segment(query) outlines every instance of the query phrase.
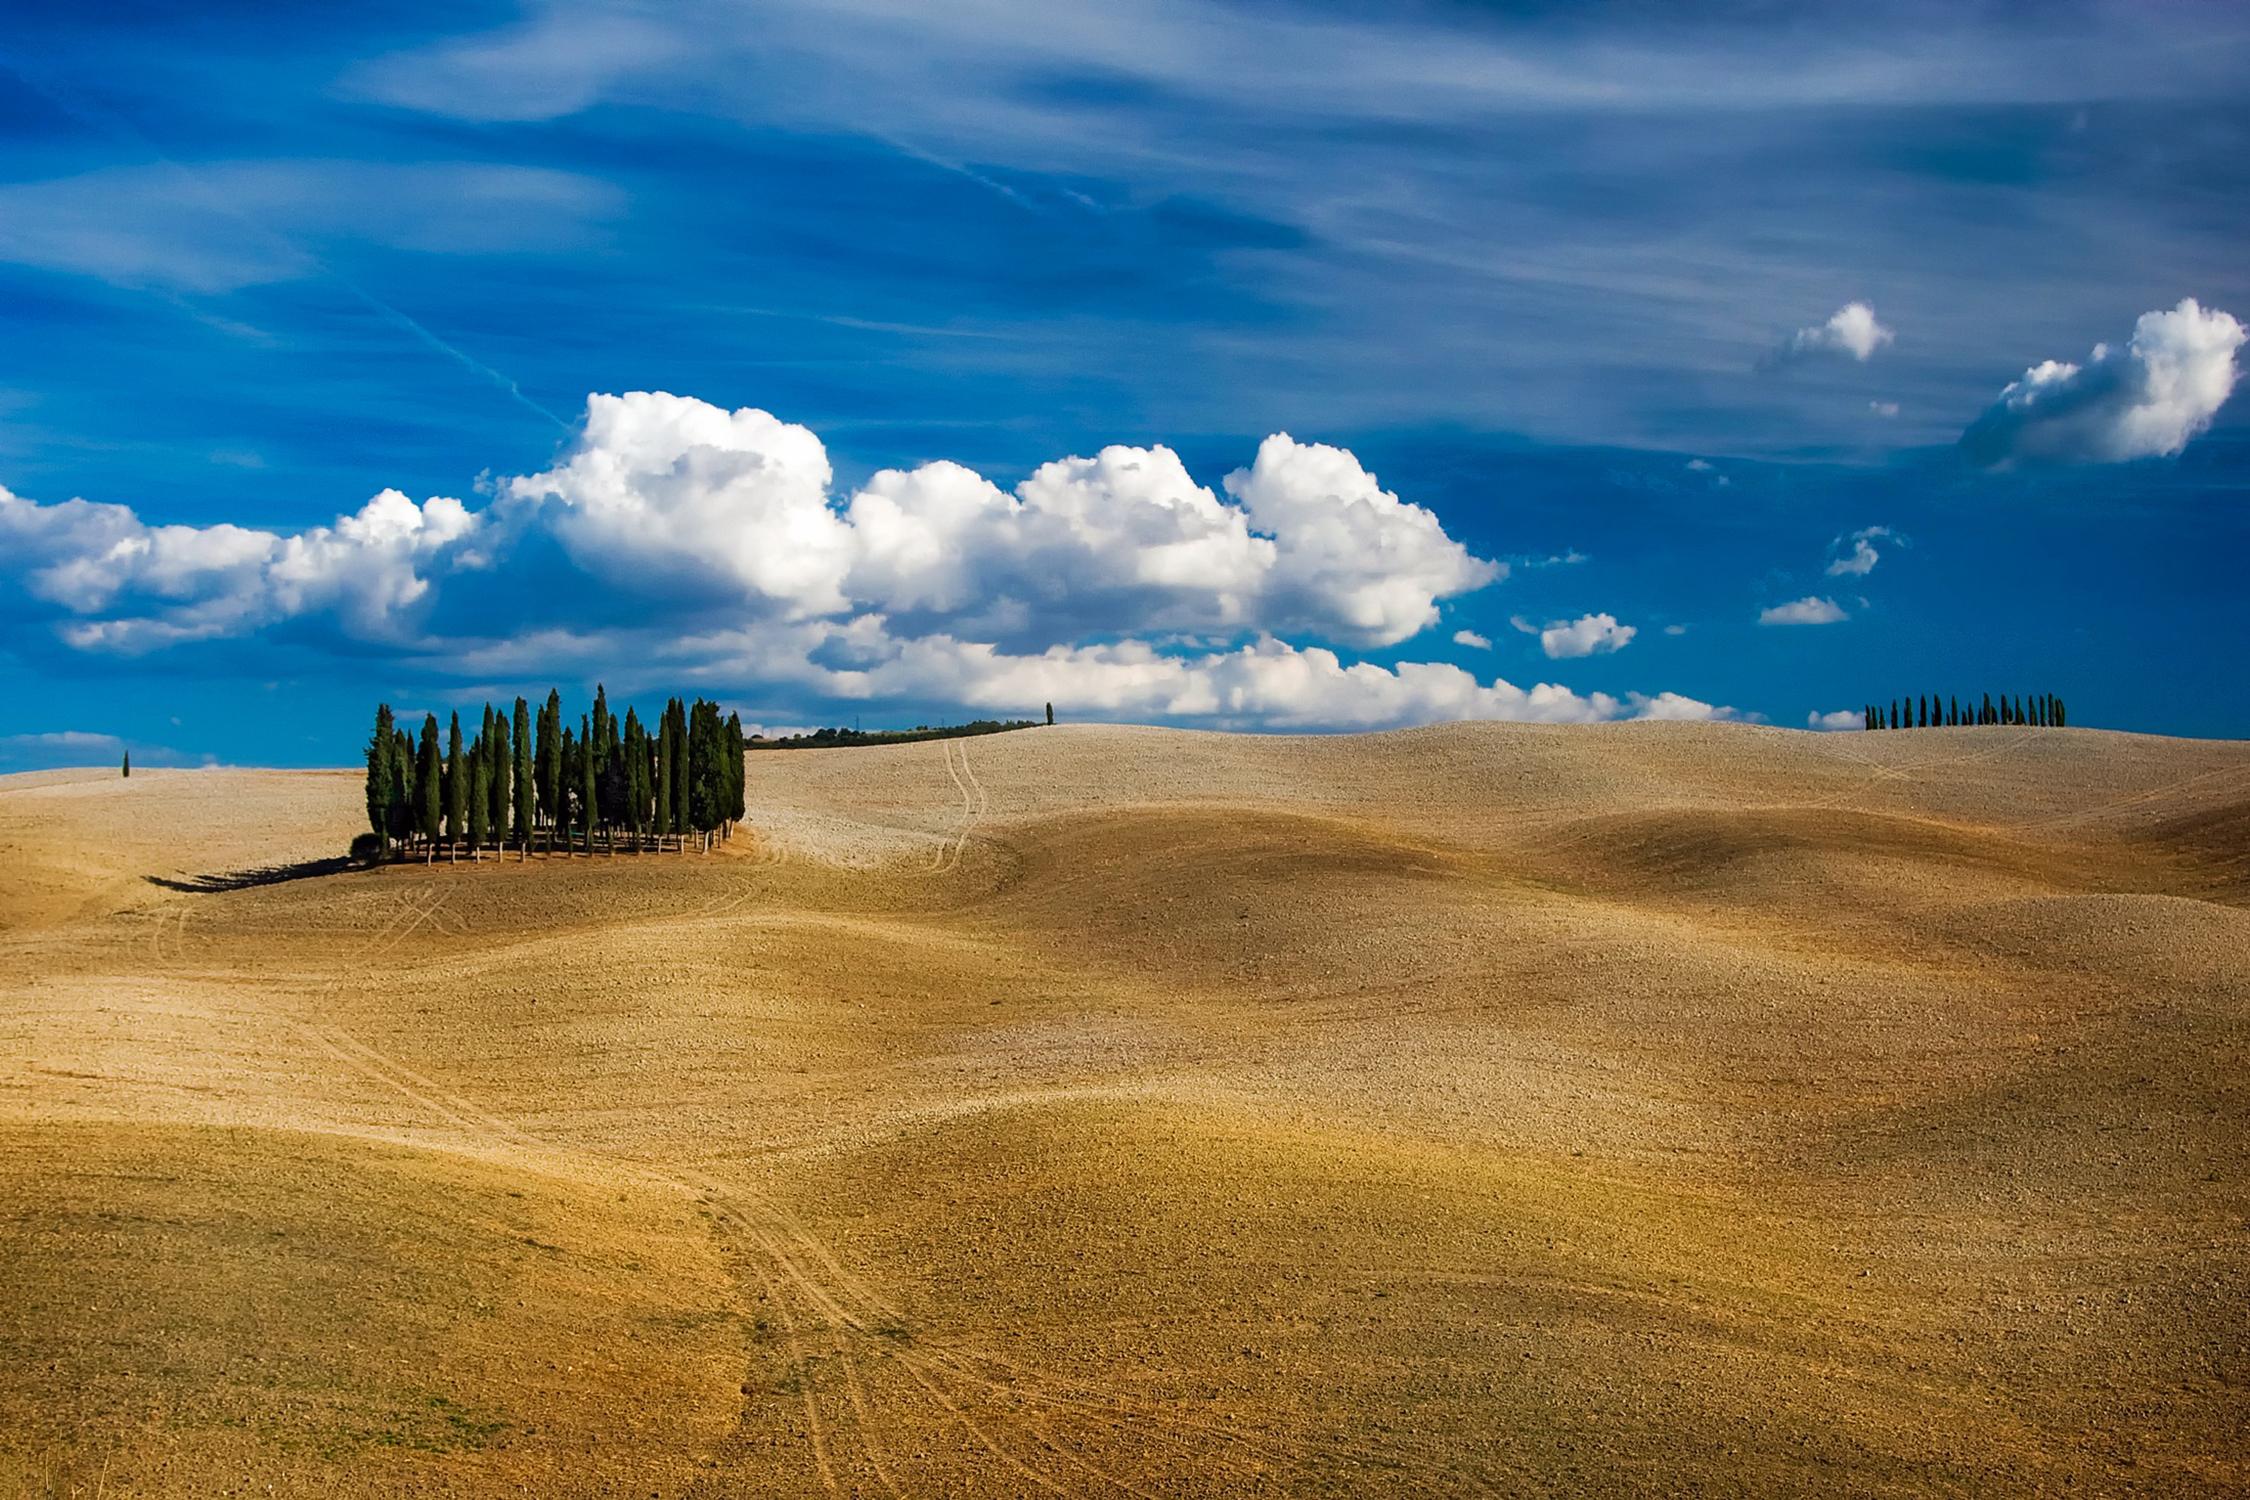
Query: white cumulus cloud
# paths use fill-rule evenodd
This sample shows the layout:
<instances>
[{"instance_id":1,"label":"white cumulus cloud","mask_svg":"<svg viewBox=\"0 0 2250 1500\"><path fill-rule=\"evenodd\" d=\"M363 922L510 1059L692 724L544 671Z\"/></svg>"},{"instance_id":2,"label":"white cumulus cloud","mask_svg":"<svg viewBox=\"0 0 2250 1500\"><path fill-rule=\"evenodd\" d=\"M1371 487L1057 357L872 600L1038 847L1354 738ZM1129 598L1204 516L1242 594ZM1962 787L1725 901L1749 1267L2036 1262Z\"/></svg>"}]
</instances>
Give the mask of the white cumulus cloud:
<instances>
[{"instance_id":1,"label":"white cumulus cloud","mask_svg":"<svg viewBox=\"0 0 2250 1500\"><path fill-rule=\"evenodd\" d=\"M1895 536L1891 528L1884 526L1871 526L1837 538L1832 544L1831 551L1839 553L1828 564L1826 574L1832 577L1852 576L1862 577L1871 572L1880 560L1881 552L1872 544L1877 540L1889 540Z\"/></svg>"},{"instance_id":2,"label":"white cumulus cloud","mask_svg":"<svg viewBox=\"0 0 2250 1500\"><path fill-rule=\"evenodd\" d=\"M2230 315L2187 298L2171 310L2143 313L2124 348L2097 343L2084 366L2050 359L2028 369L1962 434L1961 447L1971 460L1987 467L2022 462L2111 462L2176 454L2207 427L2232 392L2237 375L2235 355L2247 337L2243 325Z\"/></svg>"},{"instance_id":3,"label":"white cumulus cloud","mask_svg":"<svg viewBox=\"0 0 2250 1500\"><path fill-rule=\"evenodd\" d=\"M1551 659L1573 658L1618 651L1631 642L1637 631L1636 627L1620 624L1613 615L1604 612L1584 615L1575 620L1553 622L1539 631L1543 653Z\"/></svg>"},{"instance_id":4,"label":"white cumulus cloud","mask_svg":"<svg viewBox=\"0 0 2250 1500\"><path fill-rule=\"evenodd\" d=\"M1474 649L1487 650L1491 648L1491 642L1489 638L1477 632L1465 628L1456 631L1452 638L1455 644Z\"/></svg>"},{"instance_id":5,"label":"white cumulus cloud","mask_svg":"<svg viewBox=\"0 0 2250 1500\"><path fill-rule=\"evenodd\" d=\"M1819 625L1839 622L1848 619L1847 613L1830 598L1809 596L1794 601L1769 607L1760 612L1759 621L1760 625Z\"/></svg>"},{"instance_id":6,"label":"white cumulus cloud","mask_svg":"<svg viewBox=\"0 0 2250 1500\"><path fill-rule=\"evenodd\" d=\"M1783 353L1793 357L1835 353L1865 363L1880 348L1894 341L1895 332L1880 322L1871 306L1864 301L1853 301L1840 308L1822 323L1799 328L1791 337Z\"/></svg>"},{"instance_id":7,"label":"white cumulus cloud","mask_svg":"<svg viewBox=\"0 0 2250 1500\"><path fill-rule=\"evenodd\" d=\"M1807 726L1811 730L1832 732L1864 729L1865 721L1861 712L1850 710L1839 710L1826 712L1814 711L1808 715Z\"/></svg>"},{"instance_id":8,"label":"white cumulus cloud","mask_svg":"<svg viewBox=\"0 0 2250 1500\"><path fill-rule=\"evenodd\" d=\"M1086 716L1171 718L1241 726L1353 728L1465 718L1559 721L1735 717L1733 710L1674 692L1583 695L1556 683L1521 687L1441 661L1350 661L1344 650L1393 646L1435 623L1441 601L1497 580L1506 570L1450 538L1436 515L1387 491L1349 451L1274 434L1218 490L1198 483L1171 448L1115 446L1042 464L1010 491L955 463L884 471L843 495L818 435L763 411L647 392L589 397L584 425L548 469L495 483L489 506L382 490L358 510L301 531L149 524L127 506L72 500L48 506L0 490L0 621L46 628L60 649L133 655L223 640L399 663L411 670L473 682L633 669L675 680L799 695L804 701L901 702L1027 713L1050 699ZM1528 629L1553 657L1615 651L1636 633L1605 613ZM1454 642L1486 650L1489 638L1464 628Z\"/></svg>"}]
</instances>

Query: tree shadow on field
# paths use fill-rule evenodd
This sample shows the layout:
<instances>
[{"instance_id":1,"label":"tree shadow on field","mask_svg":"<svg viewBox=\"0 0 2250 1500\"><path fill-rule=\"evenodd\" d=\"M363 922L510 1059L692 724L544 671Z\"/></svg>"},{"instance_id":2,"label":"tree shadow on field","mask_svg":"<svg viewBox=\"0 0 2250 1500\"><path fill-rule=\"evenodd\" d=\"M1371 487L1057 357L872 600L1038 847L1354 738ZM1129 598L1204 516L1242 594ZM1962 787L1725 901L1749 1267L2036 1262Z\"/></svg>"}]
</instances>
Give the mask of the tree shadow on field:
<instances>
[{"instance_id":1,"label":"tree shadow on field","mask_svg":"<svg viewBox=\"0 0 2250 1500\"><path fill-rule=\"evenodd\" d=\"M336 857L176 878L152 874L143 875L146 882L168 890L192 893L223 893L337 874L362 866L347 857Z\"/></svg>"}]
</instances>

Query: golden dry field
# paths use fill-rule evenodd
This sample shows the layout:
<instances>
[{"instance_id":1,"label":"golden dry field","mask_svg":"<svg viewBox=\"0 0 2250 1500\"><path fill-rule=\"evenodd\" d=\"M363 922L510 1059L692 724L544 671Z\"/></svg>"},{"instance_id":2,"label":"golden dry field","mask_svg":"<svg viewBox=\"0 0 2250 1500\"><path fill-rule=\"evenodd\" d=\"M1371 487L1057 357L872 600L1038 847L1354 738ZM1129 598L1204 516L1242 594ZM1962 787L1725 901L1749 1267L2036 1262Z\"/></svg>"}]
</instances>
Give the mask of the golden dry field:
<instances>
[{"instance_id":1,"label":"golden dry field","mask_svg":"<svg viewBox=\"0 0 2250 1500\"><path fill-rule=\"evenodd\" d=\"M2250 746L2011 727L1824 736L1726 725L1587 727L1468 726L1324 739L1065 726L962 741L750 757L750 826L715 855L544 858L237 880L338 853L363 820L356 772L89 772L0 777L0 1495L1441 1495L1616 1492L2217 1494L2250 1488Z\"/></svg>"}]
</instances>

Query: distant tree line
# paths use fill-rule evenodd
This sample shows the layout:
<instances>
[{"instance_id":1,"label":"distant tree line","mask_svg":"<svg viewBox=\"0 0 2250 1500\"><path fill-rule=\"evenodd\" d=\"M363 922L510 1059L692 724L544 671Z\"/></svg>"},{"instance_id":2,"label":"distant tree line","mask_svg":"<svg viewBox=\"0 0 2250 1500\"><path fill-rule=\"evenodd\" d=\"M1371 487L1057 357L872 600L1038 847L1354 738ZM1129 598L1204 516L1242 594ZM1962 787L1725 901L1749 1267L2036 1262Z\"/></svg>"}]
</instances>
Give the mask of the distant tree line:
<instances>
[{"instance_id":1,"label":"distant tree line","mask_svg":"<svg viewBox=\"0 0 2250 1500\"><path fill-rule=\"evenodd\" d=\"M1992 725L2017 725L2035 727L2067 727L2067 716L2063 699L2052 694L2001 696L1996 700L1988 694L1965 705L1958 697L1931 695L1894 700L1887 707L1873 702L1864 706L1864 726L1867 730Z\"/></svg>"},{"instance_id":2,"label":"distant tree line","mask_svg":"<svg viewBox=\"0 0 2250 1500\"><path fill-rule=\"evenodd\" d=\"M906 743L946 738L989 734L1039 727L1040 721L1028 719L1003 721L979 719L959 725L937 727L917 726L912 729L867 731L851 728L823 728L800 734L771 738L760 736L748 740L750 750L827 748ZM1051 704L1045 723L1053 724Z\"/></svg>"},{"instance_id":3,"label":"distant tree line","mask_svg":"<svg viewBox=\"0 0 2250 1500\"><path fill-rule=\"evenodd\" d=\"M458 712L453 713L441 747L438 720L426 714L417 741L380 705L366 753L366 813L371 832L354 841L354 852L387 859L403 852L473 856L513 844L524 858L534 849L593 852L598 837L611 855L623 844L634 851L685 849L691 836L706 851L744 817L744 737L739 718L700 698L690 705L671 698L652 731L630 706L620 722L599 686L591 709L574 729L565 723L559 693L551 691L536 717L524 698L516 698L512 714L485 704L479 729L465 745Z\"/></svg>"}]
</instances>

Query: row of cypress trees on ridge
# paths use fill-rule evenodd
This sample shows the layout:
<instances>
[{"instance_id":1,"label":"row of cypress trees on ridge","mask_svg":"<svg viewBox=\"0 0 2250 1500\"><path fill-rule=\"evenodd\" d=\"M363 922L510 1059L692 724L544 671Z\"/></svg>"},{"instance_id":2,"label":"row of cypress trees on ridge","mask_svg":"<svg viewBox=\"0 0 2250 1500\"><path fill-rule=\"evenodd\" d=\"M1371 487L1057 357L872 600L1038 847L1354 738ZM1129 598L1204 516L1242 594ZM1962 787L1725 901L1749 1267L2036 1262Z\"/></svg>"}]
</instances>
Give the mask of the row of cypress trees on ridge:
<instances>
[{"instance_id":1,"label":"row of cypress trees on ridge","mask_svg":"<svg viewBox=\"0 0 2250 1500\"><path fill-rule=\"evenodd\" d=\"M1869 730L1990 725L2016 725L2036 727L2067 727L2067 714L2063 700L2055 694L2000 696L1996 703L1991 694L1985 694L1980 705L1973 700L1965 706L1957 696L1944 699L1935 694L1891 701L1886 712L1884 705L1871 703L1863 707L1864 727Z\"/></svg>"},{"instance_id":2,"label":"row of cypress trees on ridge","mask_svg":"<svg viewBox=\"0 0 2250 1500\"><path fill-rule=\"evenodd\" d=\"M481 724L465 745L459 713L453 713L442 743L436 715L425 715L417 744L386 705L379 706L366 754L366 809L370 832L354 840L354 855L383 860L419 850L430 861L442 850L452 859L514 845L523 859L535 849L594 852L597 837L612 856L622 842L634 851L686 849L692 837L706 851L744 817L744 735L739 718L698 697L691 705L673 697L652 730L630 706L621 721L610 711L605 689L598 687L592 709L573 730L564 720L559 692L551 691L537 713L519 696L510 712L485 704Z\"/></svg>"}]
</instances>

